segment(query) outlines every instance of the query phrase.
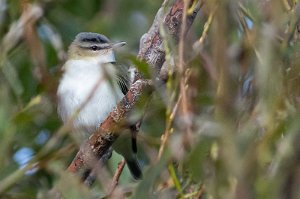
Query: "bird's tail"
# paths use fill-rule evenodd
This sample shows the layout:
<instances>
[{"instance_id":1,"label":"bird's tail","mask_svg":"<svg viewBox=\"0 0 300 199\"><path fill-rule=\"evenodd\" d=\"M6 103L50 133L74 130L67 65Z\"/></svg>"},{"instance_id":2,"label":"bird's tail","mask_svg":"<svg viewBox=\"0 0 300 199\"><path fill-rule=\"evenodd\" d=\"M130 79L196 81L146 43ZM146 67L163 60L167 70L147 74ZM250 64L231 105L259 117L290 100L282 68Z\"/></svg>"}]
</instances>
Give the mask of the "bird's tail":
<instances>
[{"instance_id":1,"label":"bird's tail","mask_svg":"<svg viewBox=\"0 0 300 199\"><path fill-rule=\"evenodd\" d=\"M139 164L136 158L133 158L129 159L125 159L125 160L130 171L130 172L134 178L134 179L138 180L142 179L142 172Z\"/></svg>"}]
</instances>

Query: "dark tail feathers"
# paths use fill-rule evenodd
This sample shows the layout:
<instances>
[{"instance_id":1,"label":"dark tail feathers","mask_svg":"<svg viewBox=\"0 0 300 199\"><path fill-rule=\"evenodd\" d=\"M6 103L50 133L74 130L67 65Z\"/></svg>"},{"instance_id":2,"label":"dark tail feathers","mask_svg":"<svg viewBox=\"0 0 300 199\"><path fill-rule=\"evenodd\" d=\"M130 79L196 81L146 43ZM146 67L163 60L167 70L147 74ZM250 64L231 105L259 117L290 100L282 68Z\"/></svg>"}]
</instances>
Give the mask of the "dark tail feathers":
<instances>
[{"instance_id":1,"label":"dark tail feathers","mask_svg":"<svg viewBox=\"0 0 300 199\"><path fill-rule=\"evenodd\" d=\"M133 159L134 160L126 160L127 165L131 173L135 180L138 180L142 179L143 176L142 173L141 169L137 160Z\"/></svg>"}]
</instances>

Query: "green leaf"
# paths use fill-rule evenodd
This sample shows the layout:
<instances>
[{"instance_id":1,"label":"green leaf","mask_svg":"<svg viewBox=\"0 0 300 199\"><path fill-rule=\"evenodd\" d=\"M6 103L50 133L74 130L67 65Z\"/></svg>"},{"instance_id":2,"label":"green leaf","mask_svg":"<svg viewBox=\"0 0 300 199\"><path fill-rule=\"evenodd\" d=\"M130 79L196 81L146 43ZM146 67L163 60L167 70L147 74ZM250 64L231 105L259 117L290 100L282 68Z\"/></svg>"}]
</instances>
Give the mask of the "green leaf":
<instances>
[{"instance_id":1,"label":"green leaf","mask_svg":"<svg viewBox=\"0 0 300 199\"><path fill-rule=\"evenodd\" d=\"M16 96L20 96L24 91L23 87L18 76L18 74L15 68L9 61L5 61L4 65L3 63L2 71L6 79L14 92Z\"/></svg>"},{"instance_id":2,"label":"green leaf","mask_svg":"<svg viewBox=\"0 0 300 199\"><path fill-rule=\"evenodd\" d=\"M129 59L134 65L137 69L144 77L144 78L149 79L151 78L151 72L150 67L145 61L137 59L135 56L130 56Z\"/></svg>"}]
</instances>

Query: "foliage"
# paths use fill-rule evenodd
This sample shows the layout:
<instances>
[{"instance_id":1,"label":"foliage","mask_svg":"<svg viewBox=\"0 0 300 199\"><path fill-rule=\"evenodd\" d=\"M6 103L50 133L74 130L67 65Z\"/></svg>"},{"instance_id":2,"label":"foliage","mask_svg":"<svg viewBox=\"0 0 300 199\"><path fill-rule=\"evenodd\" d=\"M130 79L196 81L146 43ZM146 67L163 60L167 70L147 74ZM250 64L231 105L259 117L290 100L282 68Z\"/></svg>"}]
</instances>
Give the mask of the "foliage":
<instances>
[{"instance_id":1,"label":"foliage","mask_svg":"<svg viewBox=\"0 0 300 199\"><path fill-rule=\"evenodd\" d=\"M299 198L299 159L300 149L297 142L300 138L299 89L299 22L300 13L298 1L287 0L277 1L241 0L201 1L200 11L186 38L180 38L178 47L162 26L161 33L165 40L166 63L169 67L168 79L165 85L157 85L150 101L142 100L133 112L132 118L145 112L141 130L138 137L139 160L143 166L144 178L140 181L133 181L127 169L123 171L118 184L111 197L150 198ZM158 9L162 2L149 0L139 1L128 0L124 1L113 0L101 1L61 0L57 1L45 0L0 0L0 180L0 198L51 198L48 191L57 186L65 198L98 198L106 195L118 163L122 158L115 153L101 171L95 183L89 188L81 183L79 177L66 172L66 168L74 156L80 144L61 124L56 111L56 87L61 73L60 69L66 58L67 47L78 32L87 31L103 33L115 41L122 40L127 41L128 46L117 52L119 61L128 64L134 63L143 72L150 74L147 64L134 58L138 50L140 37L148 30Z\"/></svg>"}]
</instances>

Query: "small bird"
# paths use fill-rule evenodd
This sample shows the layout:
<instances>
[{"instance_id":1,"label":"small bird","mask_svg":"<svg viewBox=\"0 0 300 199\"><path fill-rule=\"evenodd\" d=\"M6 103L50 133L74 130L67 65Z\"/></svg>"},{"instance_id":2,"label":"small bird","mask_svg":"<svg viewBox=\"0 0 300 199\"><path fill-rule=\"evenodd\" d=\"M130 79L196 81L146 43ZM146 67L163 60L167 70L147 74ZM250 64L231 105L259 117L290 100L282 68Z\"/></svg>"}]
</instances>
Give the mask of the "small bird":
<instances>
[{"instance_id":1,"label":"small bird","mask_svg":"<svg viewBox=\"0 0 300 199\"><path fill-rule=\"evenodd\" d=\"M58 87L57 95L58 97L58 112L62 119L65 123L78 111L73 121L73 128L77 135L84 136L85 138L89 137L91 133L95 132L99 126L123 97L127 93L130 82L128 69L124 66L116 64L114 49L124 46L126 42L112 42L105 36L101 34L88 32L82 32L77 35L75 39L71 44L68 51L68 58L63 67L63 75ZM113 149L124 157L132 176L136 179L142 178L142 173L136 157L137 148L136 147L136 140L134 136L127 132L121 134L113 145Z\"/></svg>"}]
</instances>

